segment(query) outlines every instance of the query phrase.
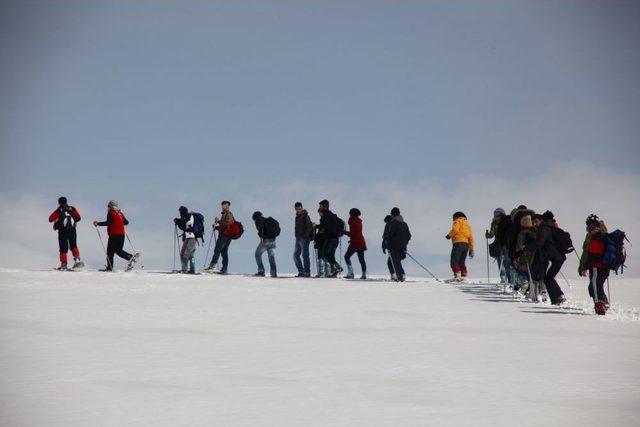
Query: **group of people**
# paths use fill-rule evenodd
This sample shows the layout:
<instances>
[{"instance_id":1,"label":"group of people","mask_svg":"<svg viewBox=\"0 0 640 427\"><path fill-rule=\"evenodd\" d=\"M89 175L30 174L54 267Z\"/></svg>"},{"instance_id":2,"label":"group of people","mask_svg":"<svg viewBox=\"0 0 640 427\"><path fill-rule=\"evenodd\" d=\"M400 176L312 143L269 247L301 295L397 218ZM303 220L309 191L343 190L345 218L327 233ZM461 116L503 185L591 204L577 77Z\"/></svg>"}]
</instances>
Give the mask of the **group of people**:
<instances>
[{"instance_id":1,"label":"group of people","mask_svg":"<svg viewBox=\"0 0 640 427\"><path fill-rule=\"evenodd\" d=\"M486 240L495 239L489 246L489 253L499 264L501 281L535 302L548 300L556 306L567 300L556 278L570 252L575 251L569 234L560 228L552 212L537 213L522 204L508 214L501 208L495 209L490 227L485 234ZM294 223L295 244L292 256L300 277L311 277L311 242L315 256L316 277L336 277L344 270L335 255L343 235L350 239L344 258L347 272L344 278L355 279L352 257L357 255L361 270L360 279L368 279L365 253L367 249L360 209L350 208L347 224L332 211L328 200L321 200L318 207L319 222L315 224L301 202L294 203L295 218ZM593 214L586 219L587 232L580 261L579 275L589 277L589 292L595 303L597 312L604 314L609 304L604 288L609 272L623 266L624 256L621 249L626 237L623 232L608 233L605 223ZM82 219L78 210L68 204L66 197L59 197L57 209L48 217L58 235L60 254L60 270L84 267L77 244L76 224ZM387 264L391 281L405 281L405 273L402 263L406 256L411 233L398 208L394 207L384 219L385 224L382 239L382 250L388 257ZM212 259L204 272L227 274L229 262L229 247L232 241L241 237L244 231L242 223L236 220L230 209L231 203L225 200L221 204L221 214L214 219L213 236L215 243ZM93 221L95 227L107 227L106 267L101 271L112 271L116 254L128 262L126 269L131 269L140 256L140 252L128 253L124 249L127 219L115 200L108 203L107 219L101 222ZM474 258L474 235L464 212L454 212L451 230L444 236L452 242L450 261L453 277L449 282L458 282L467 278L466 258ZM176 239L182 238L180 256L182 273L196 273L194 258L198 239L204 243L204 216L180 205L179 217L175 218ZM278 220L256 211L252 216L259 240L255 253L257 268L256 276L265 276L266 272L262 257L267 252L270 277L278 277L275 255L276 241L281 232ZM73 267L68 267L67 253L70 249L74 260Z\"/></svg>"},{"instance_id":2,"label":"group of people","mask_svg":"<svg viewBox=\"0 0 640 427\"><path fill-rule=\"evenodd\" d=\"M500 267L501 282L511 285L514 291L526 295L533 301L544 301L548 298L553 305L559 305L567 300L556 278L570 253L577 252L573 246L569 233L561 229L552 212L548 210L541 214L535 212L524 205L520 205L508 214L501 208L495 209L490 228L486 233L486 239L495 239L489 247L489 253L497 260ZM587 234L583 243L578 272L580 276L589 276L589 293L594 301L597 314L605 314L610 305L604 289L604 284L608 278L611 270L616 270L624 266L624 233L618 230L610 236L603 221L593 214L585 220Z\"/></svg>"}]
</instances>

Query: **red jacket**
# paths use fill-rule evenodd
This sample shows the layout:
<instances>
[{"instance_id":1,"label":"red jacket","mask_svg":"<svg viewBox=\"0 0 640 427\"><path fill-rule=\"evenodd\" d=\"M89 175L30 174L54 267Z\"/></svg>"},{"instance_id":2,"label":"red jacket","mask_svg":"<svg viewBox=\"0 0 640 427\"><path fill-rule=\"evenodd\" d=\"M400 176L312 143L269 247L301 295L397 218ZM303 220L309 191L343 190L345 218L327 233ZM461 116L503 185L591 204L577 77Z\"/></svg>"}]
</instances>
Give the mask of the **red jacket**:
<instances>
[{"instance_id":1,"label":"red jacket","mask_svg":"<svg viewBox=\"0 0 640 427\"><path fill-rule=\"evenodd\" d=\"M351 238L348 249L356 252L361 251L366 251L367 249L365 239L363 235L363 230L362 221L359 217L351 216L348 221L349 227L349 231L346 231L343 233Z\"/></svg>"},{"instance_id":2,"label":"red jacket","mask_svg":"<svg viewBox=\"0 0 640 427\"><path fill-rule=\"evenodd\" d=\"M125 225L128 225L128 221L122 212L122 211L115 209L110 209L107 214L107 221L97 223L98 226L107 226L107 232L109 236L116 235L125 235Z\"/></svg>"},{"instance_id":3,"label":"red jacket","mask_svg":"<svg viewBox=\"0 0 640 427\"><path fill-rule=\"evenodd\" d=\"M608 267L602 262L605 250L605 244L601 237L598 236L590 239L587 250L588 250L588 262L589 268L603 269Z\"/></svg>"},{"instance_id":4,"label":"red jacket","mask_svg":"<svg viewBox=\"0 0 640 427\"><path fill-rule=\"evenodd\" d=\"M61 223L54 227L54 229L61 230L68 228L75 228L76 223L81 219L80 215L78 210L71 206L68 206L66 210L65 207L63 212L60 207L53 212L49 217L49 222L55 223L59 221ZM61 213L65 213L64 217L61 217ZM69 221L69 216L73 220Z\"/></svg>"}]
</instances>

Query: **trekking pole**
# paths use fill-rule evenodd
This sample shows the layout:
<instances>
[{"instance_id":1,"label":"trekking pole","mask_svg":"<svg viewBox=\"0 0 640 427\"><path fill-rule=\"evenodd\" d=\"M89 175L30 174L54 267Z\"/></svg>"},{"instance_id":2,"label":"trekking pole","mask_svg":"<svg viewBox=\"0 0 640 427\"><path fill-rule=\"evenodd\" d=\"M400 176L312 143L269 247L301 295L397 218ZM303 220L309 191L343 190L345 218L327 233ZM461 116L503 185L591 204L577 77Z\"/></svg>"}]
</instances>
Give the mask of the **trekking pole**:
<instances>
[{"instance_id":1,"label":"trekking pole","mask_svg":"<svg viewBox=\"0 0 640 427\"><path fill-rule=\"evenodd\" d=\"M128 234L128 233L125 232L125 235L135 254L136 251L137 253L137 251L130 238Z\"/></svg>"},{"instance_id":2,"label":"trekking pole","mask_svg":"<svg viewBox=\"0 0 640 427\"><path fill-rule=\"evenodd\" d=\"M566 283L569 287L571 289L572 287L571 283L567 280L566 276L562 273L562 271L559 272L560 274L563 278Z\"/></svg>"},{"instance_id":3,"label":"trekking pole","mask_svg":"<svg viewBox=\"0 0 640 427\"><path fill-rule=\"evenodd\" d=\"M342 263L341 265L342 259L342 248L341 237L339 237L339 250L340 254L339 263L341 269L342 267Z\"/></svg>"},{"instance_id":4,"label":"trekking pole","mask_svg":"<svg viewBox=\"0 0 640 427\"><path fill-rule=\"evenodd\" d=\"M207 266L208 254L209 256L212 241L213 241L215 234L215 225L212 225L212 235L210 238L208 246L205 257L205 262L203 266L203 268L206 268Z\"/></svg>"},{"instance_id":5,"label":"trekking pole","mask_svg":"<svg viewBox=\"0 0 640 427\"><path fill-rule=\"evenodd\" d=\"M609 279L607 276L607 287L608 301L609 305L611 304L610 289Z\"/></svg>"},{"instance_id":6,"label":"trekking pole","mask_svg":"<svg viewBox=\"0 0 640 427\"><path fill-rule=\"evenodd\" d=\"M488 235L488 230L486 230L485 238L486 244L486 249L487 269L487 274L488 282L489 286L491 284L490 277L490 270L489 251L489 244L488 239L486 236L487 233Z\"/></svg>"},{"instance_id":7,"label":"trekking pole","mask_svg":"<svg viewBox=\"0 0 640 427\"><path fill-rule=\"evenodd\" d=\"M317 250L318 249L314 248L313 253L314 265L314 269L317 276L318 274L318 269Z\"/></svg>"},{"instance_id":8,"label":"trekking pole","mask_svg":"<svg viewBox=\"0 0 640 427\"><path fill-rule=\"evenodd\" d=\"M95 227L97 232L104 252L107 259L107 265L109 269L112 269L111 263L109 259L107 251L105 246L100 232L98 227L96 225Z\"/></svg>"},{"instance_id":9,"label":"trekking pole","mask_svg":"<svg viewBox=\"0 0 640 427\"><path fill-rule=\"evenodd\" d=\"M433 277L436 281L441 282L441 280L437 277L429 270L412 256L410 253L406 252L407 255L422 268Z\"/></svg>"}]
</instances>

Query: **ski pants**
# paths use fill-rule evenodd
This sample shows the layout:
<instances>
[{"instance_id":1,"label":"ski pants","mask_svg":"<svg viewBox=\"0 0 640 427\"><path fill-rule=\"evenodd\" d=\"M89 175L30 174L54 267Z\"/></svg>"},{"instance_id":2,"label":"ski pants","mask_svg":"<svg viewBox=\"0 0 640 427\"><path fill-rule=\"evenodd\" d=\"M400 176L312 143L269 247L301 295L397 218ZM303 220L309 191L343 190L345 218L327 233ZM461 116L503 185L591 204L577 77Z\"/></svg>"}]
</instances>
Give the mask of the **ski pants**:
<instances>
[{"instance_id":1,"label":"ski pants","mask_svg":"<svg viewBox=\"0 0 640 427\"><path fill-rule=\"evenodd\" d=\"M75 259L79 258L79 251L77 247L77 236L75 227L67 230L58 230L58 238L60 258L61 263L67 264L67 253L70 248Z\"/></svg>"},{"instance_id":2,"label":"ski pants","mask_svg":"<svg viewBox=\"0 0 640 427\"><path fill-rule=\"evenodd\" d=\"M356 253L357 253L358 259L363 273L367 271L366 263L364 255L364 251L355 251L352 249L348 249L344 257L346 263L348 267L351 267L352 263L351 262L351 257Z\"/></svg>"},{"instance_id":3,"label":"ski pants","mask_svg":"<svg viewBox=\"0 0 640 427\"><path fill-rule=\"evenodd\" d=\"M193 258L196 250L197 242L196 238L186 238L183 242L180 252L181 266L181 271L185 274L188 270L195 274L195 264Z\"/></svg>"},{"instance_id":4,"label":"ski pants","mask_svg":"<svg viewBox=\"0 0 640 427\"><path fill-rule=\"evenodd\" d=\"M555 278L560 271L563 264L565 260L553 260L548 268L544 276L544 283L548 294L552 304L555 304L563 294L563 292Z\"/></svg>"},{"instance_id":5,"label":"ski pants","mask_svg":"<svg viewBox=\"0 0 640 427\"><path fill-rule=\"evenodd\" d=\"M267 251L269 262L270 268L270 272L271 276L276 276L277 272L275 256L274 250L276 247L276 238L272 239L264 239L264 241L261 241L257 247L255 253L255 257L258 268L258 272L264 272L265 270L264 265L262 259L262 255Z\"/></svg>"},{"instance_id":6,"label":"ski pants","mask_svg":"<svg viewBox=\"0 0 640 427\"><path fill-rule=\"evenodd\" d=\"M339 244L339 238L327 238L323 245L323 258L335 269L338 265L335 257L335 253L337 248Z\"/></svg>"},{"instance_id":7,"label":"ski pants","mask_svg":"<svg viewBox=\"0 0 640 427\"><path fill-rule=\"evenodd\" d=\"M451 267L454 273L461 273L462 276L467 277L467 269L465 264L467 255L469 251L469 243L460 243L454 243L452 247L451 253L451 257L450 261Z\"/></svg>"},{"instance_id":8,"label":"ski pants","mask_svg":"<svg viewBox=\"0 0 640 427\"><path fill-rule=\"evenodd\" d=\"M502 283L510 283L511 262L508 252L508 248L505 246L501 246L501 253L497 261L500 267L500 278Z\"/></svg>"},{"instance_id":9,"label":"ski pants","mask_svg":"<svg viewBox=\"0 0 640 427\"><path fill-rule=\"evenodd\" d=\"M132 258L132 255L127 252L123 250L125 239L125 235L111 235L108 240L107 249L107 268L113 271L114 259L114 255L116 254L120 257L128 261Z\"/></svg>"},{"instance_id":10,"label":"ski pants","mask_svg":"<svg viewBox=\"0 0 640 427\"><path fill-rule=\"evenodd\" d=\"M404 250L394 249L389 249L389 258L387 264L389 268L390 274L395 274L397 278L405 277L405 272L402 265L402 259L404 259L406 255Z\"/></svg>"},{"instance_id":11,"label":"ski pants","mask_svg":"<svg viewBox=\"0 0 640 427\"><path fill-rule=\"evenodd\" d=\"M310 259L309 252L310 240L302 238L296 238L295 247L293 256L294 262L299 273L303 273L310 276Z\"/></svg>"},{"instance_id":12,"label":"ski pants","mask_svg":"<svg viewBox=\"0 0 640 427\"><path fill-rule=\"evenodd\" d=\"M231 243L231 239L221 234L217 238L215 246L213 257L210 264L210 268L217 264L219 258L222 257L222 270L226 272L228 265L228 249Z\"/></svg>"},{"instance_id":13,"label":"ski pants","mask_svg":"<svg viewBox=\"0 0 640 427\"><path fill-rule=\"evenodd\" d=\"M607 268L589 268L589 274L590 282L588 287L589 295L593 298L594 302L603 302L608 303L608 299L604 290L604 284L609 276L610 270ZM594 294L594 285L597 292L597 294Z\"/></svg>"}]
</instances>

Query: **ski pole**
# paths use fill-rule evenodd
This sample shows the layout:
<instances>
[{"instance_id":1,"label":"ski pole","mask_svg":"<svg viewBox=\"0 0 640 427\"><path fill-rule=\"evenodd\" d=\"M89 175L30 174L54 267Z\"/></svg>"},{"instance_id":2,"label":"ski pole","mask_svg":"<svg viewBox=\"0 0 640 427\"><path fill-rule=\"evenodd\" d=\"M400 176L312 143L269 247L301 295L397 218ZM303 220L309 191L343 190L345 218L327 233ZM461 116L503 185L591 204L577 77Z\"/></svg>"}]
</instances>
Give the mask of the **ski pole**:
<instances>
[{"instance_id":1,"label":"ski pole","mask_svg":"<svg viewBox=\"0 0 640 427\"><path fill-rule=\"evenodd\" d=\"M562 272L561 270L560 273L560 274L563 278L566 283L569 287L570 288L572 288L572 286L569 281L568 281L566 277Z\"/></svg>"},{"instance_id":2,"label":"ski pole","mask_svg":"<svg viewBox=\"0 0 640 427\"><path fill-rule=\"evenodd\" d=\"M611 304L610 289L609 279L607 276L607 289L608 299L609 305Z\"/></svg>"},{"instance_id":3,"label":"ski pole","mask_svg":"<svg viewBox=\"0 0 640 427\"><path fill-rule=\"evenodd\" d=\"M95 227L97 232L104 252L107 259L107 265L110 270L112 270L111 262L110 262L108 254L105 246L100 232L98 227L96 225Z\"/></svg>"},{"instance_id":4,"label":"ski pole","mask_svg":"<svg viewBox=\"0 0 640 427\"><path fill-rule=\"evenodd\" d=\"M128 234L128 233L125 232L125 235L135 254L136 251L137 253L137 251L130 238Z\"/></svg>"},{"instance_id":5,"label":"ski pole","mask_svg":"<svg viewBox=\"0 0 640 427\"><path fill-rule=\"evenodd\" d=\"M486 230L485 238L486 244L486 249L487 269L487 274L488 282L489 286L491 284L490 277L490 271L489 252L489 244L488 239L486 236L487 233L488 235L488 230Z\"/></svg>"},{"instance_id":6,"label":"ski pole","mask_svg":"<svg viewBox=\"0 0 640 427\"><path fill-rule=\"evenodd\" d=\"M441 280L437 277L429 270L412 256L410 253L406 252L407 255L422 268L433 277L436 281L441 282Z\"/></svg>"}]
</instances>

